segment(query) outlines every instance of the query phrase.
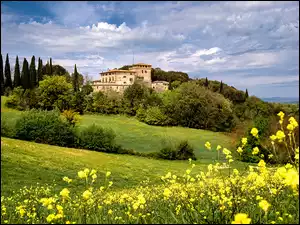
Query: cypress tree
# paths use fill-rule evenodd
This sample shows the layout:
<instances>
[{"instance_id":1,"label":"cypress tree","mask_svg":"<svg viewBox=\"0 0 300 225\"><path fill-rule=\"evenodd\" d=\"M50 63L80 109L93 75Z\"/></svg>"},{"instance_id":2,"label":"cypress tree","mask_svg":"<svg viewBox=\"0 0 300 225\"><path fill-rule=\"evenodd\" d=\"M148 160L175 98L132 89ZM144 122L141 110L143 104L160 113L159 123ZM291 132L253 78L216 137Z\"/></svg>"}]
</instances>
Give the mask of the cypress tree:
<instances>
[{"instance_id":1,"label":"cypress tree","mask_svg":"<svg viewBox=\"0 0 300 225\"><path fill-rule=\"evenodd\" d=\"M79 74L78 74L76 65L75 63L74 73L72 75L72 80L74 91L75 92L79 91Z\"/></svg>"},{"instance_id":2,"label":"cypress tree","mask_svg":"<svg viewBox=\"0 0 300 225\"><path fill-rule=\"evenodd\" d=\"M22 68L21 77L22 85L23 89L29 89L30 87L30 75L29 70L28 63L25 57L24 59Z\"/></svg>"},{"instance_id":3,"label":"cypress tree","mask_svg":"<svg viewBox=\"0 0 300 225\"><path fill-rule=\"evenodd\" d=\"M53 71L52 62L52 58L50 58L50 75L53 75Z\"/></svg>"},{"instance_id":4,"label":"cypress tree","mask_svg":"<svg viewBox=\"0 0 300 225\"><path fill-rule=\"evenodd\" d=\"M4 95L4 81L3 66L3 60L2 55L1 53L0 64L0 74L1 72L0 76L1 82L0 80L1 84L0 82L1 88L0 86L1 90L1 96Z\"/></svg>"},{"instance_id":5,"label":"cypress tree","mask_svg":"<svg viewBox=\"0 0 300 225\"><path fill-rule=\"evenodd\" d=\"M20 69L18 56L17 55L16 60L14 71L14 78L13 85L14 83L14 88L20 86L21 86L21 82Z\"/></svg>"},{"instance_id":6,"label":"cypress tree","mask_svg":"<svg viewBox=\"0 0 300 225\"><path fill-rule=\"evenodd\" d=\"M245 99L247 99L249 95L248 94L248 90L246 88Z\"/></svg>"},{"instance_id":7,"label":"cypress tree","mask_svg":"<svg viewBox=\"0 0 300 225\"><path fill-rule=\"evenodd\" d=\"M50 66L48 60L47 62L45 70L46 70L45 73L46 71L46 75L50 76L51 75L50 72Z\"/></svg>"},{"instance_id":8,"label":"cypress tree","mask_svg":"<svg viewBox=\"0 0 300 225\"><path fill-rule=\"evenodd\" d=\"M205 82L204 86L207 87L208 87L209 83L208 82L207 76Z\"/></svg>"},{"instance_id":9,"label":"cypress tree","mask_svg":"<svg viewBox=\"0 0 300 225\"><path fill-rule=\"evenodd\" d=\"M9 60L8 53L6 56L5 71L5 79L4 88L9 88L7 87L11 88L11 90L13 89L11 75Z\"/></svg>"},{"instance_id":10,"label":"cypress tree","mask_svg":"<svg viewBox=\"0 0 300 225\"><path fill-rule=\"evenodd\" d=\"M43 74L42 71L43 66L42 61L43 60L39 58L38 61L38 67L37 76L38 84L41 80L42 81Z\"/></svg>"},{"instance_id":11,"label":"cypress tree","mask_svg":"<svg viewBox=\"0 0 300 225\"><path fill-rule=\"evenodd\" d=\"M36 87L37 85L36 67L35 66L35 56L32 56L30 67L30 87L31 89Z\"/></svg>"},{"instance_id":12,"label":"cypress tree","mask_svg":"<svg viewBox=\"0 0 300 225\"><path fill-rule=\"evenodd\" d=\"M220 93L223 93L223 84L221 80L220 89Z\"/></svg>"}]
</instances>

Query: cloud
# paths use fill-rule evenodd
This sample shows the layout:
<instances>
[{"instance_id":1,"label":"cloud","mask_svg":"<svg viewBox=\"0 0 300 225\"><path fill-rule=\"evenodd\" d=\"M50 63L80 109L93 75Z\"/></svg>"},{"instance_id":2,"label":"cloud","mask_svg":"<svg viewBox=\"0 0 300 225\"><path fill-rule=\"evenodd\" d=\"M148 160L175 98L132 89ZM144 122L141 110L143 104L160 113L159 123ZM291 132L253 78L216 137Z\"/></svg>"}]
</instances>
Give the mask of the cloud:
<instances>
[{"instance_id":1,"label":"cloud","mask_svg":"<svg viewBox=\"0 0 300 225\"><path fill-rule=\"evenodd\" d=\"M175 70L188 72L191 77L206 77L225 81L243 87L250 87L261 93L258 88L259 84L276 85L272 82L296 81L299 74L299 22L299 2L268 2L264 1L250 2L233 2L96 2L65 2L45 3L45 8L50 14L37 19L34 14L30 16L18 13L7 7L5 3L1 3L1 46L3 52L7 52L11 55L28 56L35 55L47 60L51 55L53 62L62 64L72 73L75 62L82 73L88 73L97 79L100 71L132 63L134 54L135 61L146 62L166 70ZM268 90L265 86L262 90ZM21 18L22 23L18 22Z\"/></svg>"}]
</instances>

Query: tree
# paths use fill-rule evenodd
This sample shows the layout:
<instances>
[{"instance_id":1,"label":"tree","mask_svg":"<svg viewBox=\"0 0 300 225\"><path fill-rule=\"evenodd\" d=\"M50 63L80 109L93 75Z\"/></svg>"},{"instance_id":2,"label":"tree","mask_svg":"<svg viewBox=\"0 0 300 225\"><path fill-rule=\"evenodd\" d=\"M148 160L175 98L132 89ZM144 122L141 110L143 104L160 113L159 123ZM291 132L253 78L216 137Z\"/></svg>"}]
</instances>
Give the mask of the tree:
<instances>
[{"instance_id":1,"label":"tree","mask_svg":"<svg viewBox=\"0 0 300 225\"><path fill-rule=\"evenodd\" d=\"M206 77L204 86L207 87L209 86L209 83L207 77Z\"/></svg>"},{"instance_id":2,"label":"tree","mask_svg":"<svg viewBox=\"0 0 300 225\"><path fill-rule=\"evenodd\" d=\"M30 87L31 89L36 87L37 85L36 67L35 66L35 56L32 56L30 67Z\"/></svg>"},{"instance_id":3,"label":"tree","mask_svg":"<svg viewBox=\"0 0 300 225\"><path fill-rule=\"evenodd\" d=\"M93 88L92 87L89 83L82 86L82 91L84 95L89 95L92 91L93 93Z\"/></svg>"},{"instance_id":4,"label":"tree","mask_svg":"<svg viewBox=\"0 0 300 225\"><path fill-rule=\"evenodd\" d=\"M50 75L53 75L53 71L52 62L52 58L50 58Z\"/></svg>"},{"instance_id":5,"label":"tree","mask_svg":"<svg viewBox=\"0 0 300 225\"><path fill-rule=\"evenodd\" d=\"M17 55L16 60L14 71L14 79L13 84L14 82L14 88L15 88L22 85L21 80L20 71L19 60Z\"/></svg>"},{"instance_id":6,"label":"tree","mask_svg":"<svg viewBox=\"0 0 300 225\"><path fill-rule=\"evenodd\" d=\"M0 71L1 75L0 73L1 83L1 97L4 93L4 81L3 66L3 60L2 55L1 53L0 64Z\"/></svg>"},{"instance_id":7,"label":"tree","mask_svg":"<svg viewBox=\"0 0 300 225\"><path fill-rule=\"evenodd\" d=\"M29 65L25 57L24 59L22 69L21 76L21 80L23 89L29 89L30 87L30 78Z\"/></svg>"},{"instance_id":8,"label":"tree","mask_svg":"<svg viewBox=\"0 0 300 225\"><path fill-rule=\"evenodd\" d=\"M223 85L222 80L220 86L220 91L219 91L222 95L223 91Z\"/></svg>"},{"instance_id":9,"label":"tree","mask_svg":"<svg viewBox=\"0 0 300 225\"><path fill-rule=\"evenodd\" d=\"M249 97L247 88L245 94L245 99L247 99Z\"/></svg>"},{"instance_id":10,"label":"tree","mask_svg":"<svg viewBox=\"0 0 300 225\"><path fill-rule=\"evenodd\" d=\"M43 76L42 70L43 68L42 59L39 58L38 61L38 66L37 77L38 85L41 80L42 82Z\"/></svg>"},{"instance_id":11,"label":"tree","mask_svg":"<svg viewBox=\"0 0 300 225\"><path fill-rule=\"evenodd\" d=\"M79 74L78 74L76 65L75 63L74 73L72 75L72 81L74 92L80 91L79 90Z\"/></svg>"},{"instance_id":12,"label":"tree","mask_svg":"<svg viewBox=\"0 0 300 225\"><path fill-rule=\"evenodd\" d=\"M45 76L45 78L39 83L39 87L37 89L38 103L40 108L47 110L53 110L56 106L61 111L62 111L70 109L70 105L72 98L73 93L72 92L72 85L65 80L67 79L63 76Z\"/></svg>"},{"instance_id":13,"label":"tree","mask_svg":"<svg viewBox=\"0 0 300 225\"><path fill-rule=\"evenodd\" d=\"M9 88L12 90L13 88L11 76L11 72L10 68L9 57L7 53L6 57L5 68L5 78L4 89Z\"/></svg>"},{"instance_id":14,"label":"tree","mask_svg":"<svg viewBox=\"0 0 300 225\"><path fill-rule=\"evenodd\" d=\"M52 75L50 74L51 70L50 72L50 66L48 60L45 67L45 70L43 70L43 74L46 75Z\"/></svg>"}]
</instances>

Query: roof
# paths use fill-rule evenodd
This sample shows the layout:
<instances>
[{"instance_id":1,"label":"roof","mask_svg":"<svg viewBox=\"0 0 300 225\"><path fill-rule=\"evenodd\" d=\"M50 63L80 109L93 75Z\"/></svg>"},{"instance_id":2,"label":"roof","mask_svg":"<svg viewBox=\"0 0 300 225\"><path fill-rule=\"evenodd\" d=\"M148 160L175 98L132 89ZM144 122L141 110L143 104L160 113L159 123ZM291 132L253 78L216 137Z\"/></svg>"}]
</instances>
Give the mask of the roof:
<instances>
[{"instance_id":1,"label":"roof","mask_svg":"<svg viewBox=\"0 0 300 225\"><path fill-rule=\"evenodd\" d=\"M122 72L125 73L123 72L128 73L135 73L135 71L125 70L110 70L105 72L99 73L101 74L105 73L118 72Z\"/></svg>"},{"instance_id":2,"label":"roof","mask_svg":"<svg viewBox=\"0 0 300 225\"><path fill-rule=\"evenodd\" d=\"M137 64L133 64L133 66L138 65L146 65L151 66L151 64L139 63L135 63Z\"/></svg>"},{"instance_id":3,"label":"roof","mask_svg":"<svg viewBox=\"0 0 300 225\"><path fill-rule=\"evenodd\" d=\"M151 83L160 83L169 84L169 82L165 81L155 81Z\"/></svg>"}]
</instances>

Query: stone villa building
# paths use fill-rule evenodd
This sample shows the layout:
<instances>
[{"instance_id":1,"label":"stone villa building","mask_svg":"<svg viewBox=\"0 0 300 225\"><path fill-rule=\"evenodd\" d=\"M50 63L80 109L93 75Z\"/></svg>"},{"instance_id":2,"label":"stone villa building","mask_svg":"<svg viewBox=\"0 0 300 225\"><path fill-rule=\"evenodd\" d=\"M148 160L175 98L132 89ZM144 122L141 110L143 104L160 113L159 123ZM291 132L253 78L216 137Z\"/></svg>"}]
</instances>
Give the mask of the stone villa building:
<instances>
[{"instance_id":1,"label":"stone villa building","mask_svg":"<svg viewBox=\"0 0 300 225\"><path fill-rule=\"evenodd\" d=\"M94 92L101 91L106 92L104 91L113 90L122 93L128 87L134 83L142 83L149 87L152 87L156 91L163 91L168 89L168 82L164 81L154 81L152 84L151 75L151 70L152 66L148 64L142 63L135 64L127 70L119 70L115 69L100 73L100 79L93 81L92 87Z\"/></svg>"}]
</instances>

